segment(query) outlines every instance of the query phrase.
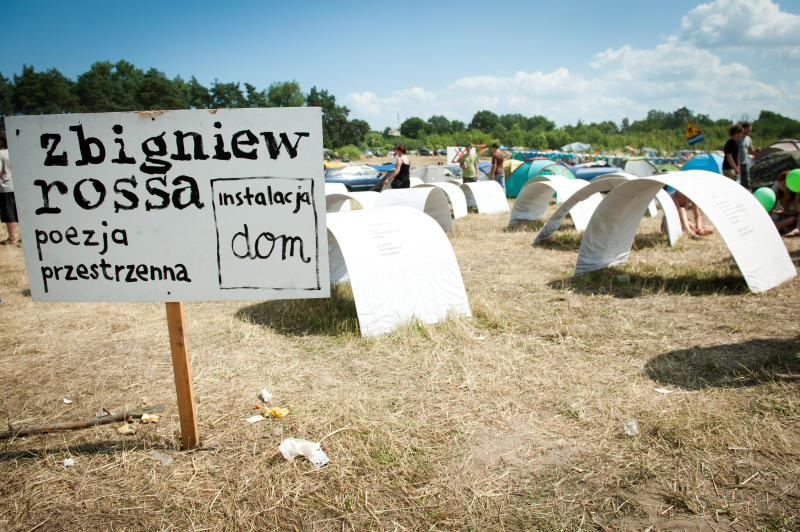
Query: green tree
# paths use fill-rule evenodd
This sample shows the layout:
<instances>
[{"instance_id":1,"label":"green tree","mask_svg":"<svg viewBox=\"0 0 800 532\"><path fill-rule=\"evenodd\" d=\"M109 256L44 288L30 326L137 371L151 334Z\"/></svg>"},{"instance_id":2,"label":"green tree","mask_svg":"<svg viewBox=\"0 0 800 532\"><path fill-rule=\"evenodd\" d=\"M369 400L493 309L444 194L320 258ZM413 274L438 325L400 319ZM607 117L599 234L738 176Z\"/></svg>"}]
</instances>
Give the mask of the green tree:
<instances>
[{"instance_id":1,"label":"green tree","mask_svg":"<svg viewBox=\"0 0 800 532\"><path fill-rule=\"evenodd\" d=\"M345 138L350 134L347 132L349 111L348 107L336 105L335 97L326 90L318 90L315 86L311 88L306 99L307 106L312 107L320 107L322 111L323 144L325 148L334 149L346 145Z\"/></svg>"},{"instance_id":2,"label":"green tree","mask_svg":"<svg viewBox=\"0 0 800 532\"><path fill-rule=\"evenodd\" d=\"M527 119L527 131L551 131L556 129L555 123L543 116L539 115L536 115Z\"/></svg>"},{"instance_id":3,"label":"green tree","mask_svg":"<svg viewBox=\"0 0 800 532\"><path fill-rule=\"evenodd\" d=\"M462 133L466 131L466 126L464 122L457 120L453 120L451 123L451 129L452 133L456 134L458 133Z\"/></svg>"},{"instance_id":4,"label":"green tree","mask_svg":"<svg viewBox=\"0 0 800 532\"><path fill-rule=\"evenodd\" d=\"M416 117L410 117L403 122L400 127L401 135L409 138L420 139L425 135L427 123L420 118Z\"/></svg>"},{"instance_id":5,"label":"green tree","mask_svg":"<svg viewBox=\"0 0 800 532\"><path fill-rule=\"evenodd\" d=\"M14 107L12 98L14 85L0 73L0 115L6 116L14 113Z\"/></svg>"},{"instance_id":6,"label":"green tree","mask_svg":"<svg viewBox=\"0 0 800 532\"><path fill-rule=\"evenodd\" d=\"M215 79L210 90L212 108L243 108L248 106L247 100L240 88L240 83L236 82L222 83Z\"/></svg>"},{"instance_id":7,"label":"green tree","mask_svg":"<svg viewBox=\"0 0 800 532\"><path fill-rule=\"evenodd\" d=\"M476 129L487 133L491 133L495 126L500 122L498 116L493 112L486 110L482 110L475 113L468 129Z\"/></svg>"},{"instance_id":8,"label":"green tree","mask_svg":"<svg viewBox=\"0 0 800 532\"><path fill-rule=\"evenodd\" d=\"M246 92L246 101L247 107L255 108L269 107L267 100L266 91L258 91L256 87L249 83L245 82L244 84Z\"/></svg>"},{"instance_id":9,"label":"green tree","mask_svg":"<svg viewBox=\"0 0 800 532\"><path fill-rule=\"evenodd\" d=\"M446 117L439 115L433 115L428 120L426 126L426 133L429 135L443 135L451 133L451 123Z\"/></svg>"},{"instance_id":10,"label":"green tree","mask_svg":"<svg viewBox=\"0 0 800 532\"><path fill-rule=\"evenodd\" d=\"M78 107L78 101L75 90L75 83L65 77L54 67L45 72L36 73L32 67L24 66L21 76L15 75L13 87L8 87L11 98L11 103L16 112L24 114L44 114L63 113L73 111Z\"/></svg>"},{"instance_id":11,"label":"green tree","mask_svg":"<svg viewBox=\"0 0 800 532\"><path fill-rule=\"evenodd\" d=\"M305 101L305 97L299 85L295 80L283 82L275 82L270 85L267 91L267 105L271 107L302 107Z\"/></svg>"},{"instance_id":12,"label":"green tree","mask_svg":"<svg viewBox=\"0 0 800 532\"><path fill-rule=\"evenodd\" d=\"M144 109L153 110L184 109L188 107L188 103L184 94L180 89L180 84L169 80L164 73L157 70L152 67L144 76L141 83L138 100Z\"/></svg>"},{"instance_id":13,"label":"green tree","mask_svg":"<svg viewBox=\"0 0 800 532\"><path fill-rule=\"evenodd\" d=\"M185 89L187 94L186 98L189 108L198 109L204 109L211 108L213 100L209 89L198 82L196 78L192 76Z\"/></svg>"}]
</instances>

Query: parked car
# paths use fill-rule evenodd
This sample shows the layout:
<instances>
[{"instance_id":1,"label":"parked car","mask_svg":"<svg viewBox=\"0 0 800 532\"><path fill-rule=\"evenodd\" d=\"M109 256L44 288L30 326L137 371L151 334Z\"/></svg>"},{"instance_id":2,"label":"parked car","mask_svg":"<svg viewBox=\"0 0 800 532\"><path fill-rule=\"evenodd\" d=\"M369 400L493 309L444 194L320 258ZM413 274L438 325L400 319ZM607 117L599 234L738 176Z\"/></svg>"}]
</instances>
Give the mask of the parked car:
<instances>
[{"instance_id":1,"label":"parked car","mask_svg":"<svg viewBox=\"0 0 800 532\"><path fill-rule=\"evenodd\" d=\"M447 155L447 150L445 149L441 149L436 152L440 155Z\"/></svg>"},{"instance_id":2,"label":"parked car","mask_svg":"<svg viewBox=\"0 0 800 532\"><path fill-rule=\"evenodd\" d=\"M420 155L429 156L434 154L432 150L428 148L424 147L418 149L419 156Z\"/></svg>"},{"instance_id":3,"label":"parked car","mask_svg":"<svg viewBox=\"0 0 800 532\"><path fill-rule=\"evenodd\" d=\"M351 165L334 168L328 168L325 172L325 181L329 183L343 183L349 191L367 191L374 187L383 176L379 171L367 165Z\"/></svg>"}]
</instances>

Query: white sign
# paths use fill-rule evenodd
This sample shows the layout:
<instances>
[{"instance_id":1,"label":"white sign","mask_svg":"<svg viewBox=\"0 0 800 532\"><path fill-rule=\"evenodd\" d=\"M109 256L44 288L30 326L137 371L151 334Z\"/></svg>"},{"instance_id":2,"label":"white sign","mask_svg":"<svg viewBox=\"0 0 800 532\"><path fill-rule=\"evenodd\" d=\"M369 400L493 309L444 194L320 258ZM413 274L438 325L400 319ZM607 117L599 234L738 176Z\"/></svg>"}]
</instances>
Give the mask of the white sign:
<instances>
[{"instance_id":1,"label":"white sign","mask_svg":"<svg viewBox=\"0 0 800 532\"><path fill-rule=\"evenodd\" d=\"M447 146L447 164L460 164L461 158L466 155L466 147L459 147Z\"/></svg>"},{"instance_id":2,"label":"white sign","mask_svg":"<svg viewBox=\"0 0 800 532\"><path fill-rule=\"evenodd\" d=\"M318 108L196 110L10 117L5 119L28 276L34 301L182 301L251 299L316 298L330 296L322 151L321 112Z\"/></svg>"}]
</instances>

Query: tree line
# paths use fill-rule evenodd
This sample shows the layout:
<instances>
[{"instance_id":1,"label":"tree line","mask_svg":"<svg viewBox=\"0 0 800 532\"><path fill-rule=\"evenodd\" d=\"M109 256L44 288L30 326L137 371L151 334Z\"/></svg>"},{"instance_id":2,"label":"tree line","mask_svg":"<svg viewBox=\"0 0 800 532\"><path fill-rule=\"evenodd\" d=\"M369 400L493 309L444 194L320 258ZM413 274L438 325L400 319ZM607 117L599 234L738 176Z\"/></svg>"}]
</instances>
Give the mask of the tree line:
<instances>
[{"instance_id":1,"label":"tree line","mask_svg":"<svg viewBox=\"0 0 800 532\"><path fill-rule=\"evenodd\" d=\"M312 87L306 95L296 81L274 82L268 88L260 90L250 83L214 81L209 88L204 86L193 76L188 82L178 76L172 80L155 68L145 71L124 60L114 63L104 61L95 63L75 80L69 79L54 68L38 72L31 66L23 66L21 74L14 74L11 81L0 73L0 113L4 116L68 113L192 109L314 106L322 108L323 142L326 148L363 144L369 130L368 122L348 118L349 108L336 104L335 97L323 89Z\"/></svg>"},{"instance_id":2,"label":"tree line","mask_svg":"<svg viewBox=\"0 0 800 532\"><path fill-rule=\"evenodd\" d=\"M618 124L612 121L587 124L579 120L577 124L560 126L543 116L527 117L521 114L496 114L488 110L477 111L469 123L435 115L426 120L412 116L401 123L399 139L389 127L381 131L372 130L366 121L349 118L350 109L337 104L334 95L314 86L305 94L296 81L275 82L261 90L249 83L215 81L207 88L194 77L187 81L178 76L172 80L155 68L145 71L124 60L113 63L106 61L96 62L75 80L67 78L54 68L39 72L27 65L10 80L0 73L0 115L8 115L184 109L313 106L322 108L323 143L326 148L356 153L368 148L389 150L394 143L401 142L410 149L425 147L439 149L468 142L489 145L493 143L543 150L556 149L575 141L591 144L595 150L615 152L630 146L636 149L651 148L666 153L688 148L706 151L721 150L728 137L728 130L733 122L728 119L716 120L683 107L673 112L651 110L643 120L631 121L626 117ZM780 139L800 137L800 122L763 109L754 123L754 145L765 147ZM688 121L703 131L704 140L690 147L684 137Z\"/></svg>"}]
</instances>

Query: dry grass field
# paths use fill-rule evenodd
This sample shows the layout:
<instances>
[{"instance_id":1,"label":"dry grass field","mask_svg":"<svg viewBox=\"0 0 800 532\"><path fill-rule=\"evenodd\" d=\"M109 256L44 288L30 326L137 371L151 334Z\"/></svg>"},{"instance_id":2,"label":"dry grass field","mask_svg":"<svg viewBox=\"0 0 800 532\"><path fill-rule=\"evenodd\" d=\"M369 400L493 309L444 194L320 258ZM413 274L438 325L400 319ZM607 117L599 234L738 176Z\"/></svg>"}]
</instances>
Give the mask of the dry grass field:
<instances>
[{"instance_id":1,"label":"dry grass field","mask_svg":"<svg viewBox=\"0 0 800 532\"><path fill-rule=\"evenodd\" d=\"M0 246L0 412L13 427L80 419L148 404L165 406L160 423L141 426L133 436L118 433L119 424L0 441L0 529L16 530L800 530L800 282L797 278L764 294L751 294L719 235L667 245L657 219L644 218L627 265L572 278L580 240L568 221L545 246L530 246L540 223L507 229L508 215L471 215L456 221L451 241L460 266L474 316L430 326L412 324L388 336L365 339L359 335L353 299L346 286L336 289L331 300L188 303L184 305L201 444L191 452L182 452L164 304L32 303L28 293L22 248ZM287 436L320 442L331 462L319 470L302 457L287 463L277 449ZM275 394L270 405L289 408L289 416L247 424L263 387ZM795 264L800 260L800 239L784 239ZM639 434L629 437L622 428L629 417L638 421Z\"/></svg>"}]
</instances>

